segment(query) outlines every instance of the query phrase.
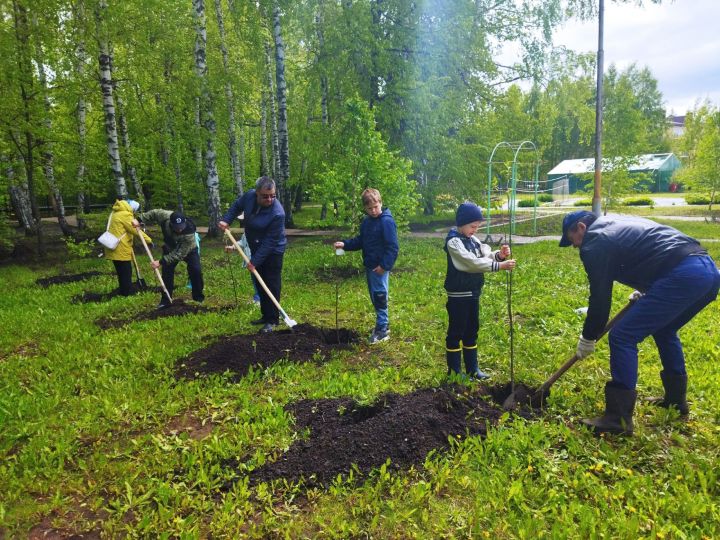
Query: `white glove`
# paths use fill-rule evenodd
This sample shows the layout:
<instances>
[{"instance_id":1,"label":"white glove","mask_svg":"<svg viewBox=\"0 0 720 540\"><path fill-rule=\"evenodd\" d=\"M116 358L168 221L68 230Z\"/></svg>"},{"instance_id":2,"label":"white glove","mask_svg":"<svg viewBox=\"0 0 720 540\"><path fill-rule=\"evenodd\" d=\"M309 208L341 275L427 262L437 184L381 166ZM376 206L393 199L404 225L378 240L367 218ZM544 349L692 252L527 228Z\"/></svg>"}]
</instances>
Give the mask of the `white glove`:
<instances>
[{"instance_id":1,"label":"white glove","mask_svg":"<svg viewBox=\"0 0 720 540\"><path fill-rule=\"evenodd\" d=\"M643 293L637 290L635 290L629 295L628 299L631 301L636 301L640 299L643 295Z\"/></svg>"},{"instance_id":2,"label":"white glove","mask_svg":"<svg viewBox=\"0 0 720 540\"><path fill-rule=\"evenodd\" d=\"M576 351L576 355L578 359L582 359L588 356L594 352L595 348L595 340L589 340L585 338L581 335L578 342Z\"/></svg>"}]
</instances>

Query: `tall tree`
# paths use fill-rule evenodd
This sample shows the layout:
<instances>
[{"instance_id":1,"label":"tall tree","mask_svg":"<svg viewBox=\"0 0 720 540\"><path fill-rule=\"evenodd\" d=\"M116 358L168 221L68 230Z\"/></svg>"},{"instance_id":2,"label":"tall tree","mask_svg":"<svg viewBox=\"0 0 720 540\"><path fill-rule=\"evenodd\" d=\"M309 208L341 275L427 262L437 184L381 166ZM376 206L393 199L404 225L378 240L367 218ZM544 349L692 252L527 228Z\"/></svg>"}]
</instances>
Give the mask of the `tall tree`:
<instances>
[{"instance_id":1,"label":"tall tree","mask_svg":"<svg viewBox=\"0 0 720 540\"><path fill-rule=\"evenodd\" d=\"M219 178L217 167L215 146L216 126L212 109L212 105L208 79L208 72L206 58L207 38L205 5L204 0L193 0L193 12L196 26L195 59L196 74L200 80L200 104L199 109L201 117L201 125L204 132L205 144L205 167L207 198L207 210L209 219L208 230L208 236L214 237L220 233L217 224L220 218L220 203Z\"/></svg>"},{"instance_id":2,"label":"tall tree","mask_svg":"<svg viewBox=\"0 0 720 540\"><path fill-rule=\"evenodd\" d=\"M229 54L226 39L225 26L221 0L214 0L214 4L220 40L220 45L225 81L224 86L226 99L228 110L228 145L230 156L232 172L236 193L240 195L244 192L243 185L242 167L238 153L237 130L234 93L230 78L230 71Z\"/></svg>"},{"instance_id":3,"label":"tall tree","mask_svg":"<svg viewBox=\"0 0 720 540\"><path fill-rule=\"evenodd\" d=\"M293 222L292 213L292 192L288 184L290 175L290 162L287 109L287 84L285 74L285 49L281 31L280 7L276 0L273 9L273 32L275 44L275 59L277 90L277 102L278 106L277 123L279 154L279 168L276 179L286 216L286 225L292 226Z\"/></svg>"},{"instance_id":4,"label":"tall tree","mask_svg":"<svg viewBox=\"0 0 720 540\"><path fill-rule=\"evenodd\" d=\"M114 87L112 75L112 61L111 50L107 35L105 19L108 5L106 0L99 0L95 13L99 54L100 83L104 116L105 133L107 143L108 157L110 161L110 166L115 184L115 191L118 198L128 198L128 190L123 172L119 148L116 118L115 103L113 92Z\"/></svg>"}]
</instances>

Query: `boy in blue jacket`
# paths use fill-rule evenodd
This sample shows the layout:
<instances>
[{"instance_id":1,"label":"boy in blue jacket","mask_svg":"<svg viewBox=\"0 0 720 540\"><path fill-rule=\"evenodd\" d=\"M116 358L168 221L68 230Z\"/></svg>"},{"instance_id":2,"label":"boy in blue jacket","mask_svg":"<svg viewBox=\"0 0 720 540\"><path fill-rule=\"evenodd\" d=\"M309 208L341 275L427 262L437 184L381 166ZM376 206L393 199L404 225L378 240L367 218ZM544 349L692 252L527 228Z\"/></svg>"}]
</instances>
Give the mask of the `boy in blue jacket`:
<instances>
[{"instance_id":1,"label":"boy in blue jacket","mask_svg":"<svg viewBox=\"0 0 720 540\"><path fill-rule=\"evenodd\" d=\"M481 224L482 214L480 208L472 202L465 202L458 206L456 214L456 228L452 228L446 237L444 249L447 256L447 272L444 285L448 297L446 307L449 319L446 340L446 357L448 368L448 374L460 374L462 356L467 374L473 379L484 379L490 377L478 368L477 338L479 327L479 299L484 283L484 272L511 271L515 266L515 260L509 259L511 252L508 245L503 245L499 251L493 251L489 245L482 243L474 236Z\"/></svg>"},{"instance_id":2,"label":"boy in blue jacket","mask_svg":"<svg viewBox=\"0 0 720 540\"><path fill-rule=\"evenodd\" d=\"M351 239L335 242L334 247L349 251L362 250L363 261L366 271L366 276L370 297L376 313L376 320L375 327L369 339L370 344L376 344L389 338L388 296L389 292L389 274L394 265L398 255L399 249L396 224L389 209L382 209L382 199L378 190L370 188L363 191L361 195L365 211L367 215L362 222L359 235Z\"/></svg>"}]
</instances>

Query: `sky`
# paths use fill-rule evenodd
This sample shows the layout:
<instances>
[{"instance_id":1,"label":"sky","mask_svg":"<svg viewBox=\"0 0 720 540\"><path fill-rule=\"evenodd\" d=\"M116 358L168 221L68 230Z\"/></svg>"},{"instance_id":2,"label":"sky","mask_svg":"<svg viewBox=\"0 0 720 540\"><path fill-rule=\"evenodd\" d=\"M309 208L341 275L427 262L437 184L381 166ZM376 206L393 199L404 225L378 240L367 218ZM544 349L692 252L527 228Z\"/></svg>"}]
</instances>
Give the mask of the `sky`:
<instances>
[{"instance_id":1,"label":"sky","mask_svg":"<svg viewBox=\"0 0 720 540\"><path fill-rule=\"evenodd\" d=\"M661 5L652 4L647 0L644 7L614 3L610 0L605 0L604 38L604 58L605 70L612 62L621 70L634 62L640 67L648 67L657 80L668 114L682 115L694 108L697 101L708 99L716 106L720 105L720 0L664 0ZM597 52L598 24L596 20L585 23L574 21L555 31L553 38L555 45L563 45L578 52Z\"/></svg>"}]
</instances>

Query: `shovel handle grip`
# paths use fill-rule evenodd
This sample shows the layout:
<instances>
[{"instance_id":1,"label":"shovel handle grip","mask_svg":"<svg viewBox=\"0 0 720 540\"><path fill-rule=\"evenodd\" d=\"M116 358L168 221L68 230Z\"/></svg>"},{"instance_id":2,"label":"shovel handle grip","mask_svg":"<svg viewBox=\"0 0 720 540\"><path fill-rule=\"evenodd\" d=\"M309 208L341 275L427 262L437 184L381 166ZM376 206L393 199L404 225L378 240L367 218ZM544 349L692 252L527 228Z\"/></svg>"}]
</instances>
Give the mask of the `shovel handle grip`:
<instances>
[{"instance_id":1,"label":"shovel handle grip","mask_svg":"<svg viewBox=\"0 0 720 540\"><path fill-rule=\"evenodd\" d=\"M569 359L538 388L536 394L541 395L548 389L569 369L580 359L575 353L570 359ZM597 340L599 340L609 332L615 325L626 313L635 302L635 299L631 299L611 320L609 320L601 334L598 336Z\"/></svg>"}]
</instances>

